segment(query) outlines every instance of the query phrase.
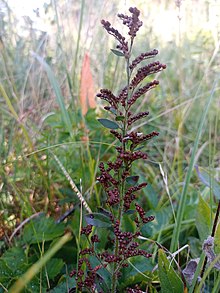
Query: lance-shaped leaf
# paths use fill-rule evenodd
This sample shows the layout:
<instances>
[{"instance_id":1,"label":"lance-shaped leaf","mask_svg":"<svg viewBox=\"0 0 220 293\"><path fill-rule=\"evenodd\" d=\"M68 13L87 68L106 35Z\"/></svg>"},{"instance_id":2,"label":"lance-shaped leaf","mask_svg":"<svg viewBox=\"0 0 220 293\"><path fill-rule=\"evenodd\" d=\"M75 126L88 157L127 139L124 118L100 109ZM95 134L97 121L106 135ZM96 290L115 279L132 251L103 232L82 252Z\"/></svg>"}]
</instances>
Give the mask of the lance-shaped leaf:
<instances>
[{"instance_id":1,"label":"lance-shaped leaf","mask_svg":"<svg viewBox=\"0 0 220 293\"><path fill-rule=\"evenodd\" d=\"M117 56L120 57L124 57L124 54L120 51L113 49L110 50Z\"/></svg>"},{"instance_id":2,"label":"lance-shaped leaf","mask_svg":"<svg viewBox=\"0 0 220 293\"><path fill-rule=\"evenodd\" d=\"M197 229L201 240L203 241L207 238L211 231L211 211L210 207L206 201L199 195L199 201L196 210L196 227Z\"/></svg>"},{"instance_id":3,"label":"lance-shaped leaf","mask_svg":"<svg viewBox=\"0 0 220 293\"><path fill-rule=\"evenodd\" d=\"M87 214L85 217L87 224L92 225L96 227L104 228L108 228L112 226L112 224L109 217L101 213L90 213L92 214Z\"/></svg>"},{"instance_id":4,"label":"lance-shaped leaf","mask_svg":"<svg viewBox=\"0 0 220 293\"><path fill-rule=\"evenodd\" d=\"M116 116L116 119L115 117L116 121L124 121L125 117L121 115L122 116Z\"/></svg>"},{"instance_id":5,"label":"lance-shaped leaf","mask_svg":"<svg viewBox=\"0 0 220 293\"><path fill-rule=\"evenodd\" d=\"M172 267L172 266L168 260L163 250L161 249L159 249L158 268L159 266L159 276L161 288L161 293L183 293L184 291L184 286L182 281Z\"/></svg>"},{"instance_id":6,"label":"lance-shaped leaf","mask_svg":"<svg viewBox=\"0 0 220 293\"><path fill-rule=\"evenodd\" d=\"M126 181L128 184L133 186L136 185L139 179L139 176L128 176L126 179Z\"/></svg>"},{"instance_id":7,"label":"lance-shaped leaf","mask_svg":"<svg viewBox=\"0 0 220 293\"><path fill-rule=\"evenodd\" d=\"M97 120L105 127L111 129L118 129L119 127L119 125L113 121L107 119L103 119L101 118Z\"/></svg>"},{"instance_id":8,"label":"lance-shaped leaf","mask_svg":"<svg viewBox=\"0 0 220 293\"><path fill-rule=\"evenodd\" d=\"M216 254L220 254L220 223L219 223L216 230L214 242L215 246L215 250Z\"/></svg>"},{"instance_id":9,"label":"lance-shaped leaf","mask_svg":"<svg viewBox=\"0 0 220 293\"><path fill-rule=\"evenodd\" d=\"M209 173L209 172L202 168L198 166L195 166L195 168L197 172L198 176L202 183L206 185L207 187L212 188L214 194L219 201L220 199L220 183L217 181L215 179L212 174Z\"/></svg>"}]
</instances>

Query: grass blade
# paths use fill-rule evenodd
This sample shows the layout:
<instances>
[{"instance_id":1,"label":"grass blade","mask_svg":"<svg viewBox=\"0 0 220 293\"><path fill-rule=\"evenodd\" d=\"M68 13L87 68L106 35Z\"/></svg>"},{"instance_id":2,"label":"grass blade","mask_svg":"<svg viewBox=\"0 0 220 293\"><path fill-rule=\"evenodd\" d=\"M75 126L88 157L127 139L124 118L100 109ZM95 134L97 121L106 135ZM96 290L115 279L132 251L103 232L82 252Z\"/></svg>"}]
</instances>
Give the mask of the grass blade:
<instances>
[{"instance_id":1,"label":"grass blade","mask_svg":"<svg viewBox=\"0 0 220 293\"><path fill-rule=\"evenodd\" d=\"M204 110L201 115L200 122L198 127L198 131L196 136L194 146L193 146L191 158L188 170L186 175L185 182L181 195L179 206L177 213L176 225L175 226L173 235L170 248L171 253L177 249L180 232L181 226L186 205L187 193L190 182L191 177L195 163L195 160L196 154L201 136L203 131L203 129L207 114L213 98L217 82L215 82L212 89L210 96L208 98L206 103L204 107Z\"/></svg>"},{"instance_id":2,"label":"grass blade","mask_svg":"<svg viewBox=\"0 0 220 293\"><path fill-rule=\"evenodd\" d=\"M64 97L63 97L57 80L51 68L44 60L44 59L35 53L32 53L34 57L38 60L41 65L42 65L46 72L51 85L55 93L58 104L60 108L62 114L62 118L66 127L66 128L72 138L73 136L72 125L70 117L66 109L64 101Z\"/></svg>"},{"instance_id":3,"label":"grass blade","mask_svg":"<svg viewBox=\"0 0 220 293\"><path fill-rule=\"evenodd\" d=\"M57 243L49 250L48 250L42 258L38 260L35 264L31 266L23 276L16 281L14 285L10 288L8 292L11 293L17 293L21 292L24 288L31 280L41 269L52 257L58 250L62 248L64 244L72 239L71 233L67 233L62 237L61 237Z\"/></svg>"}]
</instances>

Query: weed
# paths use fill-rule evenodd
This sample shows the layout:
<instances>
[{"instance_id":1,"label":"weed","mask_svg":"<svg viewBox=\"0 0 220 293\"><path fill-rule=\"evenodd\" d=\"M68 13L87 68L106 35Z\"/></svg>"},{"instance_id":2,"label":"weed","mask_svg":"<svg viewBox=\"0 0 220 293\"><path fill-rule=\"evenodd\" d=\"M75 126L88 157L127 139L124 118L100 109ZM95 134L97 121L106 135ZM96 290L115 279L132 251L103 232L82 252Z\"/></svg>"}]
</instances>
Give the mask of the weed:
<instances>
[{"instance_id":1,"label":"weed","mask_svg":"<svg viewBox=\"0 0 220 293\"><path fill-rule=\"evenodd\" d=\"M109 89L101 89L97 96L109 104L103 108L113 117L113 120L103 118L97 119L106 129L110 129L110 133L117 139L118 144L115 148L117 153L116 158L110 159L105 163L101 162L99 165L100 175L97 179L100 183L107 196L106 203L107 210L101 209L100 213L91 213L86 216L87 226L81 230L81 234L85 234L91 246L81 249L77 270L72 271L71 276L76 275L77 283L77 287L80 292L86 288L89 292L116 292L122 268L128 266L128 259L137 256L151 257L151 254L139 247L138 239L141 234L141 230L142 226L154 220L154 216L146 216L144 209L136 202L137 192L146 187L146 182L139 183L139 175L132 172L132 166L136 160L145 160L148 158L147 154L140 149L151 139L159 135L156 131L146 134L131 130L131 127L138 121L150 115L148 111L141 112L134 114L136 102L147 92L155 88L159 84L159 80L154 80L147 83L146 78L151 75L159 72L166 68L166 65L162 64L158 61L150 63L142 67L139 66L142 61L155 57L159 52L155 49L151 51L142 53L137 57L132 60L132 50L137 33L142 25L142 21L139 19L140 11L136 8L129 8L130 16L118 13L118 16L129 30L129 39L126 39L118 30L113 27L109 21L102 20L101 22L105 30L118 41L118 45L112 51L115 55L125 59L125 68L127 76L127 82L124 88L116 96ZM96 228L104 228L99 233L108 234L109 240L109 249L101 248L97 249L96 245L100 240L96 230L101 229L93 229L93 225ZM103 281L100 280L99 270L105 270L110 274L111 288L104 289ZM128 221L131 221L133 229L125 230ZM127 288L127 292L139 292L139 289L131 289ZM91 265L94 257L99 263L95 266Z\"/></svg>"}]
</instances>

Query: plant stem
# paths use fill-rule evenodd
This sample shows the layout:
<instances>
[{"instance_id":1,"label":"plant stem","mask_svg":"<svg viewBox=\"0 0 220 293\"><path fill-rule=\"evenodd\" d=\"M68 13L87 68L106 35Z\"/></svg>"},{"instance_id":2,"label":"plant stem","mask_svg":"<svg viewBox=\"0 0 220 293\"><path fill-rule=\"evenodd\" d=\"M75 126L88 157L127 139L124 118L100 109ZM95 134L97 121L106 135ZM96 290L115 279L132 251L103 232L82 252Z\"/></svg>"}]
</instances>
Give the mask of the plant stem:
<instances>
[{"instance_id":1,"label":"plant stem","mask_svg":"<svg viewBox=\"0 0 220 293\"><path fill-rule=\"evenodd\" d=\"M119 179L121 183L120 200L120 204L118 212L118 218L120 225L121 225L123 213L123 207L124 201L123 201L125 189L125 179L120 179L119 177ZM112 281L112 287L111 292L114 293L116 292L117 282L118 277L117 276L118 268L120 264L118 266L117 262L114 262L113 272ZM128 110L127 103L125 106L124 118L122 130L122 137L125 137L127 132L127 128ZM127 101L130 96L129 91L130 77L129 62L129 58L127 58L126 61L127 84L128 93L127 94ZM118 257L119 249L119 243L118 238L116 238L115 249L114 254L116 258ZM122 144L123 151L126 151L126 143L123 139ZM124 172L129 167L125 164L124 169L123 167ZM132 44L131 42L130 51L131 53Z\"/></svg>"}]
</instances>

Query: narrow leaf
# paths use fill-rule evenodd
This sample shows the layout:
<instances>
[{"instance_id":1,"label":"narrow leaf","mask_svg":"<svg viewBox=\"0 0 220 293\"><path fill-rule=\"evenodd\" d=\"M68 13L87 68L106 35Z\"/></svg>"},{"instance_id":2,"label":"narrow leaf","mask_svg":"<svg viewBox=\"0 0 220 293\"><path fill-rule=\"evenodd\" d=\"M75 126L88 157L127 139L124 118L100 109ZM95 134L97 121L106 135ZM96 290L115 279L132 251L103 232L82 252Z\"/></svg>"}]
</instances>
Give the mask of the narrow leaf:
<instances>
[{"instance_id":1,"label":"narrow leaf","mask_svg":"<svg viewBox=\"0 0 220 293\"><path fill-rule=\"evenodd\" d=\"M116 118L116 121L124 121L124 118L126 117L122 116L116 116L115 120Z\"/></svg>"},{"instance_id":2,"label":"narrow leaf","mask_svg":"<svg viewBox=\"0 0 220 293\"><path fill-rule=\"evenodd\" d=\"M124 54L120 51L113 49L110 50L117 56L120 57L124 57Z\"/></svg>"},{"instance_id":3,"label":"narrow leaf","mask_svg":"<svg viewBox=\"0 0 220 293\"><path fill-rule=\"evenodd\" d=\"M106 119L98 119L99 122L105 127L111 129L118 129L119 127L119 125L113 121Z\"/></svg>"},{"instance_id":4,"label":"narrow leaf","mask_svg":"<svg viewBox=\"0 0 220 293\"><path fill-rule=\"evenodd\" d=\"M92 214L87 214L85 217L87 224L92 225L96 227L105 228L111 227L112 225L112 224L109 217L101 213L90 213Z\"/></svg>"},{"instance_id":5,"label":"narrow leaf","mask_svg":"<svg viewBox=\"0 0 220 293\"><path fill-rule=\"evenodd\" d=\"M64 97L62 95L60 87L52 69L51 68L45 61L42 57L34 53L33 54L33 55L43 67L46 72L51 85L55 93L56 97L58 103L62 114L62 118L67 129L70 135L73 136L73 133L71 120L68 112L66 109L64 101Z\"/></svg>"},{"instance_id":6,"label":"narrow leaf","mask_svg":"<svg viewBox=\"0 0 220 293\"><path fill-rule=\"evenodd\" d=\"M200 116L200 121L198 126L198 130L196 135L194 144L189 165L184 182L184 187L183 187L179 203L178 204L178 208L176 220L176 224L174 228L173 234L171 242L170 251L175 251L177 247L179 239L181 228L183 218L186 207L188 191L192 174L195 164L196 152L197 152L201 136L204 129L204 125L206 121L206 117L212 101L215 95L214 94L216 90L217 82L216 80L213 85L211 93L206 102L204 106L204 112L203 110ZM197 93L194 99L198 96L199 91L197 91Z\"/></svg>"},{"instance_id":7,"label":"narrow leaf","mask_svg":"<svg viewBox=\"0 0 220 293\"><path fill-rule=\"evenodd\" d=\"M138 180L139 180L139 176L130 176L126 178L126 182L130 185L132 185L132 186L137 184Z\"/></svg>"},{"instance_id":8,"label":"narrow leaf","mask_svg":"<svg viewBox=\"0 0 220 293\"><path fill-rule=\"evenodd\" d=\"M210 235L211 223L211 210L209 206L200 195L199 197L199 201L196 212L196 227L198 231L201 241L203 241Z\"/></svg>"},{"instance_id":9,"label":"narrow leaf","mask_svg":"<svg viewBox=\"0 0 220 293\"><path fill-rule=\"evenodd\" d=\"M132 215L136 213L136 210L128 210L124 213L127 215Z\"/></svg>"},{"instance_id":10,"label":"narrow leaf","mask_svg":"<svg viewBox=\"0 0 220 293\"><path fill-rule=\"evenodd\" d=\"M117 112L115 108L111 107L110 107L109 111L115 115L117 114Z\"/></svg>"},{"instance_id":11,"label":"narrow leaf","mask_svg":"<svg viewBox=\"0 0 220 293\"><path fill-rule=\"evenodd\" d=\"M182 281L172 267L172 266L168 260L163 250L161 249L159 249L159 257L158 262L159 272L159 276L161 288L161 293L180 293L184 292L184 286Z\"/></svg>"},{"instance_id":12,"label":"narrow leaf","mask_svg":"<svg viewBox=\"0 0 220 293\"><path fill-rule=\"evenodd\" d=\"M216 254L220 254L220 223L219 223L216 230L214 242L215 246L215 252Z\"/></svg>"},{"instance_id":13,"label":"narrow leaf","mask_svg":"<svg viewBox=\"0 0 220 293\"><path fill-rule=\"evenodd\" d=\"M47 262L51 259L53 255L57 253L57 251L61 249L64 245L66 243L72 239L71 233L67 233L59 239L43 256L26 271L13 285L9 290L8 292L11 293L18 293L22 291L27 284L31 281L33 277L37 275L38 273Z\"/></svg>"},{"instance_id":14,"label":"narrow leaf","mask_svg":"<svg viewBox=\"0 0 220 293\"><path fill-rule=\"evenodd\" d=\"M209 173L209 172L202 168L196 165L195 168L197 172L198 176L202 183L206 185L207 187L212 188L214 194L219 201L220 199L220 183L216 180L215 180L214 176Z\"/></svg>"},{"instance_id":15,"label":"narrow leaf","mask_svg":"<svg viewBox=\"0 0 220 293\"><path fill-rule=\"evenodd\" d=\"M98 209L99 213L103 214L108 217L110 218L111 214L111 212L101 207L96 208Z\"/></svg>"}]
</instances>

